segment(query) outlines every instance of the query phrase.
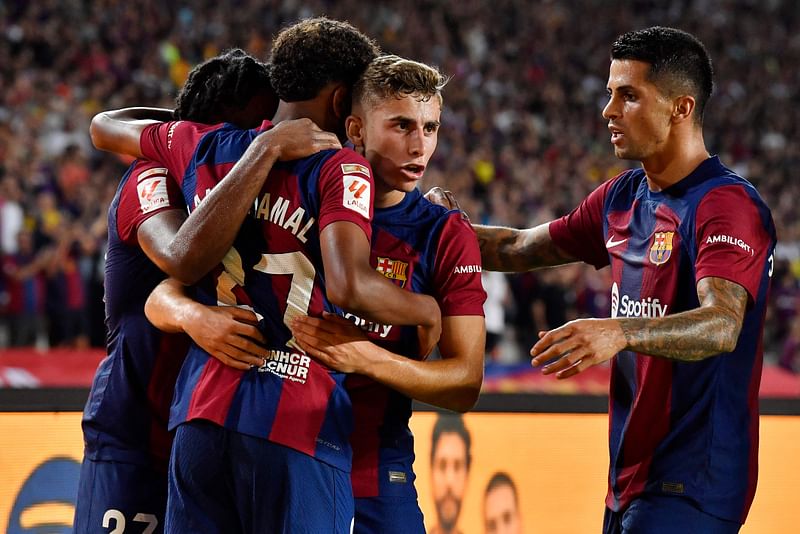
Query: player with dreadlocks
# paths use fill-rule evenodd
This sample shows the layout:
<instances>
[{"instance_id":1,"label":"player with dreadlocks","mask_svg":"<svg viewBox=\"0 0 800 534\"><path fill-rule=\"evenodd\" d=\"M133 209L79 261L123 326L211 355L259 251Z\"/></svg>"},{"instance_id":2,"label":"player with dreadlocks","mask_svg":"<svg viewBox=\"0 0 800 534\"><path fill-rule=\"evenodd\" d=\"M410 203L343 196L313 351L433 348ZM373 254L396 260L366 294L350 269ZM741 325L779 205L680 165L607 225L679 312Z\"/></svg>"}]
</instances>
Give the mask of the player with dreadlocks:
<instances>
[{"instance_id":1,"label":"player with dreadlocks","mask_svg":"<svg viewBox=\"0 0 800 534\"><path fill-rule=\"evenodd\" d=\"M96 372L82 422L85 447L75 519L75 532L96 532L111 526L122 532L127 522L141 523L146 532L163 532L167 487L167 462L173 437L167 430L167 419L176 377L189 346L188 336L163 334L148 323L142 308L150 292L168 273L191 282L215 264L208 257L216 247L187 248L185 234L222 226L212 213L200 223L183 225L187 210L179 185L160 163L140 159L133 163L123 177L108 213L108 250L105 270L107 342L108 354ZM277 109L277 99L270 85L268 67L237 48L207 61L193 69L176 101L176 111L138 108L139 118L174 118L214 123L228 121L245 128L255 126ZM262 338L256 327L253 313L234 307L199 309L196 323L206 327L194 338L212 354L244 369L261 360L248 355ZM264 139L274 150L260 148L257 157L243 157L241 171L257 166L268 170L278 157L297 158L339 144L334 135L323 135L308 121L288 121L264 134ZM93 132L93 138L100 148L110 141ZM230 178L235 183L240 170L232 170ZM230 212L218 211L218 215L231 218ZM319 142L309 140L311 133Z\"/></svg>"}]
</instances>

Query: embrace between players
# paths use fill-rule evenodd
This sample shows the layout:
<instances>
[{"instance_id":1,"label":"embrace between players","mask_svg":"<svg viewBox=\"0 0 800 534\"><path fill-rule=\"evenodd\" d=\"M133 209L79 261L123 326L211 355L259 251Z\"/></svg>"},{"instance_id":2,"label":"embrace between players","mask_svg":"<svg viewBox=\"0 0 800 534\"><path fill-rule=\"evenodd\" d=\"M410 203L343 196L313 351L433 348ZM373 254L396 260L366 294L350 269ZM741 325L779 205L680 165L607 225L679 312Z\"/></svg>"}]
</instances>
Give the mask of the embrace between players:
<instances>
[{"instance_id":1,"label":"embrace between players","mask_svg":"<svg viewBox=\"0 0 800 534\"><path fill-rule=\"evenodd\" d=\"M348 24L322 18L301 21L277 35L268 67L240 51L230 51L195 68L178 98L176 111L133 108L100 114L93 120L92 137L97 147L138 157L122 180L109 212L109 247L106 269L108 352L95 377L83 422L86 447L76 511L76 532L95 532L129 523L148 523L155 532L425 532L413 475L414 441L408 426L412 399L463 412L476 403L482 381L485 332L480 267L517 271L584 260L599 268L611 264L617 300L656 297L669 308L664 317L624 317L578 320L540 336L532 360L564 378L614 357L611 391L611 454L605 532L677 532L688 524L734 533L744 520L754 492L760 340L774 234L769 212L752 187L708 155L702 141L702 110L711 91L710 63L701 44L687 34L660 27L624 35L614 44L606 110L617 155L644 164L601 185L571 215L526 231L469 225L459 211L428 202L415 187L436 147L445 78L429 66L394 56L382 56L373 42ZM431 194L448 207L454 200L439 189ZM441 359L425 360L437 343Z\"/></svg>"}]
</instances>

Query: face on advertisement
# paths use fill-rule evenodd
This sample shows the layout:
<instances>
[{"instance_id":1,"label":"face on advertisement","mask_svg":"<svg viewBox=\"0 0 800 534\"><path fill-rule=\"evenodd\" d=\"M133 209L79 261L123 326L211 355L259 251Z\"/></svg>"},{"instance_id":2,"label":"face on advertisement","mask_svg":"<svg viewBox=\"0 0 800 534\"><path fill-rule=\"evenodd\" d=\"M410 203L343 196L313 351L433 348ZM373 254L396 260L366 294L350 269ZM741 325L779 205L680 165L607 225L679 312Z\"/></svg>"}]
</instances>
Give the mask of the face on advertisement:
<instances>
[{"instance_id":1,"label":"face on advertisement","mask_svg":"<svg viewBox=\"0 0 800 534\"><path fill-rule=\"evenodd\" d=\"M468 472L468 457L467 446L464 440L457 432L443 432L433 445L435 449L432 457L431 476L433 495L438 518L439 529L444 532L453 532L459 516L466 488Z\"/></svg>"},{"instance_id":2,"label":"face on advertisement","mask_svg":"<svg viewBox=\"0 0 800 534\"><path fill-rule=\"evenodd\" d=\"M520 518L515 490L509 483L501 483L501 484L488 488L485 495L484 504L484 522L486 534L523 534L521 518Z\"/></svg>"}]
</instances>

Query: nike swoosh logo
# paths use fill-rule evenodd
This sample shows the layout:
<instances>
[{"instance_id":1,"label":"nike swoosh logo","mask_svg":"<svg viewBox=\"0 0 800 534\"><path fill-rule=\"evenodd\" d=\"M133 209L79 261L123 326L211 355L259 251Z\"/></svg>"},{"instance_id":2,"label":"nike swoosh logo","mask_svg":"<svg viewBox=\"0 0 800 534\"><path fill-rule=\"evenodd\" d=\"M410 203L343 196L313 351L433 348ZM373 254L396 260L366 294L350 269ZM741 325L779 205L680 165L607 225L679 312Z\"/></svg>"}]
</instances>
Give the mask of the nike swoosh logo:
<instances>
[{"instance_id":1,"label":"nike swoosh logo","mask_svg":"<svg viewBox=\"0 0 800 534\"><path fill-rule=\"evenodd\" d=\"M613 248L626 242L628 238L617 241L613 241L613 236L608 238L608 240L605 245L607 249Z\"/></svg>"}]
</instances>

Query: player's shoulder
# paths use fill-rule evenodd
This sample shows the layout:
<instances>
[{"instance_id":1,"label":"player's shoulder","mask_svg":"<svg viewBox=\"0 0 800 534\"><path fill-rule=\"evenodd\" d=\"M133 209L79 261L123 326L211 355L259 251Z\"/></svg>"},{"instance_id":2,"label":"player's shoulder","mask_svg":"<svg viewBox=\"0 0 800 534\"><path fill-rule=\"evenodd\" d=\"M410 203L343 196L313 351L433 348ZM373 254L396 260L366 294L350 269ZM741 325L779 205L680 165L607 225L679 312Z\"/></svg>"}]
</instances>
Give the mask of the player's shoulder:
<instances>
[{"instance_id":1,"label":"player's shoulder","mask_svg":"<svg viewBox=\"0 0 800 534\"><path fill-rule=\"evenodd\" d=\"M735 171L722 164L718 157L714 156L706 160L695 172L698 178L690 182L689 189L696 197L698 202L706 203L723 198L730 199L733 204L737 202L751 202L766 209L766 204L753 184Z\"/></svg>"},{"instance_id":2,"label":"player's shoulder","mask_svg":"<svg viewBox=\"0 0 800 534\"><path fill-rule=\"evenodd\" d=\"M372 171L370 166L366 159L349 147L345 147L340 149L333 149L322 151L318 154L325 159L327 165L334 166L338 166L342 174L359 174L371 178L372 176Z\"/></svg>"},{"instance_id":3,"label":"player's shoulder","mask_svg":"<svg viewBox=\"0 0 800 534\"><path fill-rule=\"evenodd\" d=\"M169 173L167 168L162 164L155 161L141 158L133 161L126 170L119 183L117 193L118 198L121 192L131 188L135 190L139 182L145 180L149 177L159 176L166 177Z\"/></svg>"},{"instance_id":4,"label":"player's shoulder","mask_svg":"<svg viewBox=\"0 0 800 534\"><path fill-rule=\"evenodd\" d=\"M130 165L127 172L134 177L138 178L143 175L149 175L159 173L167 174L168 172L164 165L156 161L145 159L135 159Z\"/></svg>"},{"instance_id":5,"label":"player's shoulder","mask_svg":"<svg viewBox=\"0 0 800 534\"><path fill-rule=\"evenodd\" d=\"M331 149L320 151L305 158L288 162L281 162L277 166L286 166L299 175L305 175L311 178L318 178L327 177L326 179L348 176L373 183L373 174L368 162L360 155L348 148L341 149Z\"/></svg>"},{"instance_id":6,"label":"player's shoulder","mask_svg":"<svg viewBox=\"0 0 800 534\"><path fill-rule=\"evenodd\" d=\"M434 203L429 200L415 188L414 193L408 193L414 195L413 201L410 206L411 218L416 221L418 225L427 227L432 234L440 232L446 227L449 234L467 234L471 235L475 233L465 213L458 209L449 209Z\"/></svg>"}]
</instances>

